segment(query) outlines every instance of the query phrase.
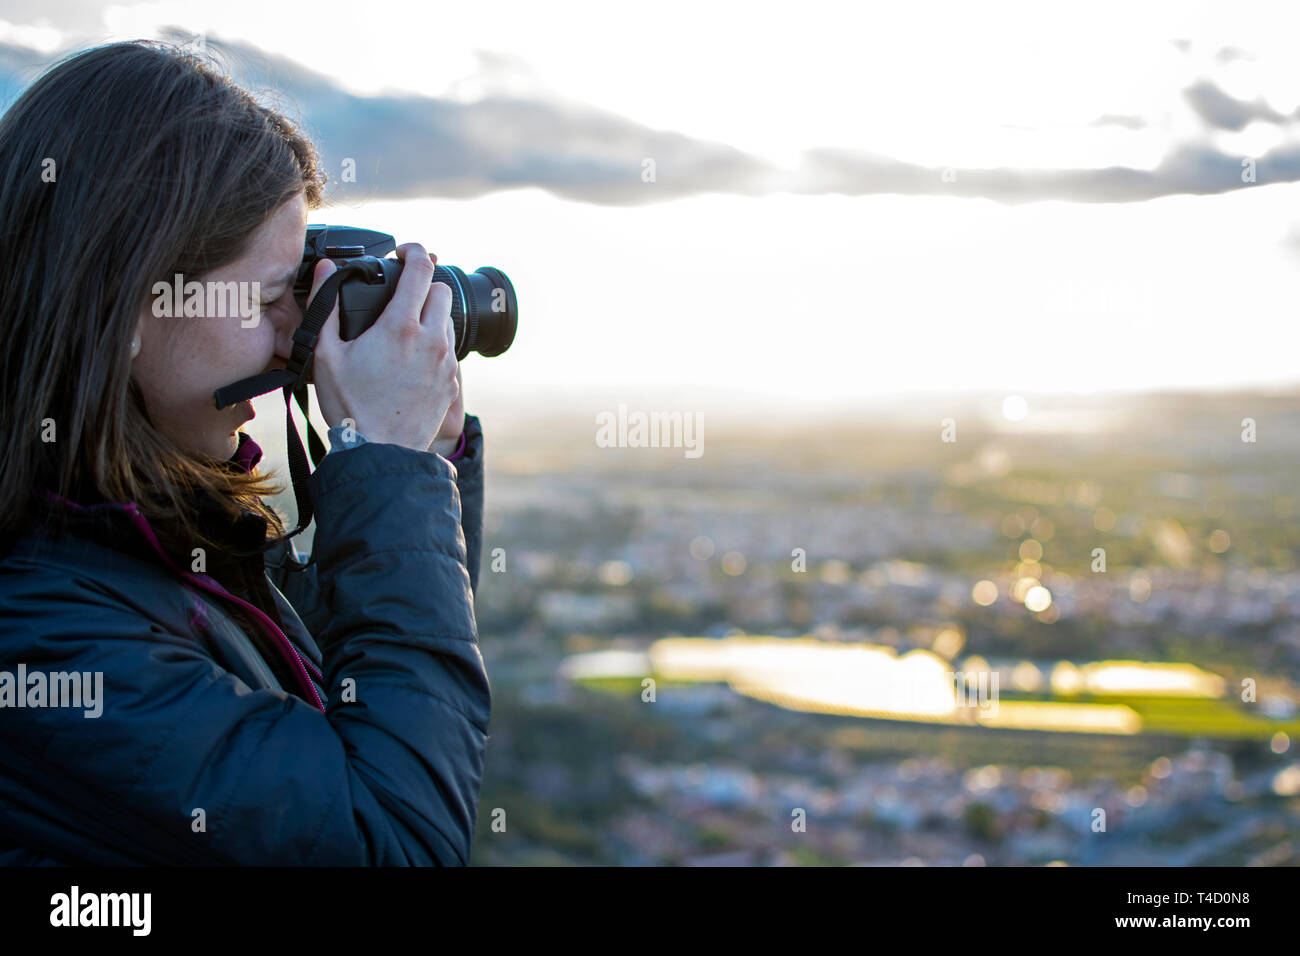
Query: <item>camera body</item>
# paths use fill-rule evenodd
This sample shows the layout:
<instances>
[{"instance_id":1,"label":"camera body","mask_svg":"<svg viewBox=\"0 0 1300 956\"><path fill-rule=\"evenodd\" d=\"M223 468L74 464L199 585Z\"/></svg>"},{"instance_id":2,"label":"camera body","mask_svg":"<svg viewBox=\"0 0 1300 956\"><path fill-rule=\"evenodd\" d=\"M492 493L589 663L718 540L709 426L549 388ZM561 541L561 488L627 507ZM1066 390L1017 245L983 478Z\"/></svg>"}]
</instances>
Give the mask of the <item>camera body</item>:
<instances>
[{"instance_id":1,"label":"camera body","mask_svg":"<svg viewBox=\"0 0 1300 956\"><path fill-rule=\"evenodd\" d=\"M348 264L358 267L358 273L347 276L338 287L340 335L345 341L357 338L374 324L393 296L403 268L401 260L385 257L397 248L393 236L375 230L344 226L308 225L303 258L293 287L296 300L305 309L311 290L315 266L321 258L330 258L339 269ZM460 361L474 351L488 358L504 353L511 346L517 329L517 300L512 283L500 269L484 266L468 274L458 267L437 265L431 282L444 282L452 289L452 317L455 333L455 355Z\"/></svg>"}]
</instances>

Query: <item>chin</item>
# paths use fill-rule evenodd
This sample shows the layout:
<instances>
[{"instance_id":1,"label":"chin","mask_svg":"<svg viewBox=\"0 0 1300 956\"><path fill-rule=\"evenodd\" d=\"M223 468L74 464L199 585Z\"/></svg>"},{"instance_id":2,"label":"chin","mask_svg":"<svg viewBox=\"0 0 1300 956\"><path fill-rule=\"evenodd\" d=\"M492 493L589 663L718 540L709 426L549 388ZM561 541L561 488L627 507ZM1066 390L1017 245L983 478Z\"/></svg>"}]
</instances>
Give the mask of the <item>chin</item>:
<instances>
[{"instance_id":1,"label":"chin","mask_svg":"<svg viewBox=\"0 0 1300 956\"><path fill-rule=\"evenodd\" d=\"M214 457L224 460L232 457L238 448L240 439L238 431L233 431L222 439L219 448L214 448L210 454Z\"/></svg>"}]
</instances>

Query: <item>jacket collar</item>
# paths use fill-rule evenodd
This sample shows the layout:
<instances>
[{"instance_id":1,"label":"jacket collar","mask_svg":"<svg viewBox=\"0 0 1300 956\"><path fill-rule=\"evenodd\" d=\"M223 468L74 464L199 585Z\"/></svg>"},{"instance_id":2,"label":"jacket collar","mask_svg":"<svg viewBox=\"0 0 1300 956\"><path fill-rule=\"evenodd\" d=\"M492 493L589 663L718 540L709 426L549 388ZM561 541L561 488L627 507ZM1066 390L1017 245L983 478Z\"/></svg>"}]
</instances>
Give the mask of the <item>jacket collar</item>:
<instances>
[{"instance_id":1,"label":"jacket collar","mask_svg":"<svg viewBox=\"0 0 1300 956\"><path fill-rule=\"evenodd\" d=\"M251 473L252 469L261 461L263 454L261 447L253 440L252 436L245 432L239 432L239 444L237 449L228 461L240 471L246 473Z\"/></svg>"},{"instance_id":2,"label":"jacket collar","mask_svg":"<svg viewBox=\"0 0 1300 956\"><path fill-rule=\"evenodd\" d=\"M114 547L157 557L158 552L153 539L161 537L143 516L134 502L108 502L97 500L84 504L61 498L48 491L43 496L50 502L62 502L67 505L69 529L79 536L88 537ZM208 497L196 498L196 519L203 534L218 546L221 552L237 555L245 559L259 556L266 537L266 519L248 509L232 521L218 502ZM240 432L237 450L221 465L241 473L250 473L263 457L263 450L247 432Z\"/></svg>"}]
</instances>

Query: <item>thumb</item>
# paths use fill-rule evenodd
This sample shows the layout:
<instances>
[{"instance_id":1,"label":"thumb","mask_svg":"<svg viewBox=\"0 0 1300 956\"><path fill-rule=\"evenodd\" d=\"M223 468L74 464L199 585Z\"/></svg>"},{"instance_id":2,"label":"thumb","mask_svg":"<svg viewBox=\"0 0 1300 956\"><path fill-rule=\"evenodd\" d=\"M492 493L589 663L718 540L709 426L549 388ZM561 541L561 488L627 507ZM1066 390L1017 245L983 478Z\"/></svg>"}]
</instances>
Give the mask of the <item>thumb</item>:
<instances>
[{"instance_id":1,"label":"thumb","mask_svg":"<svg viewBox=\"0 0 1300 956\"><path fill-rule=\"evenodd\" d=\"M313 276L313 282L307 302L308 308L315 299L321 287L329 276L338 270L331 259L321 259L316 265ZM339 340L339 312L337 294L332 309L326 320L322 325L318 345L327 342L331 344Z\"/></svg>"}]
</instances>

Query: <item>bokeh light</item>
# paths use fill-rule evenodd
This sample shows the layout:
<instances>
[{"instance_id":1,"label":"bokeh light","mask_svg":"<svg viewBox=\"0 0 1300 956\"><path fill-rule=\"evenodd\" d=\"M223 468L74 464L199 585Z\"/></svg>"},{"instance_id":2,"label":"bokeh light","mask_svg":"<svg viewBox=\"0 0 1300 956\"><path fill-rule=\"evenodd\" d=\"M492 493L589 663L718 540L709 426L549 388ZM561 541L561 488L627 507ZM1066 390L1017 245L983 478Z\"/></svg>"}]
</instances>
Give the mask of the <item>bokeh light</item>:
<instances>
[{"instance_id":1,"label":"bokeh light","mask_svg":"<svg viewBox=\"0 0 1300 956\"><path fill-rule=\"evenodd\" d=\"M1052 598L1049 590L1045 587L1040 585L1029 588L1024 599L1025 607L1032 612L1040 612L1045 610L1052 604Z\"/></svg>"},{"instance_id":2,"label":"bokeh light","mask_svg":"<svg viewBox=\"0 0 1300 956\"><path fill-rule=\"evenodd\" d=\"M972 590L972 598L977 605L987 607L995 603L998 597L998 588L993 581L985 579L976 583Z\"/></svg>"}]
</instances>

